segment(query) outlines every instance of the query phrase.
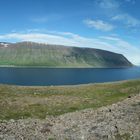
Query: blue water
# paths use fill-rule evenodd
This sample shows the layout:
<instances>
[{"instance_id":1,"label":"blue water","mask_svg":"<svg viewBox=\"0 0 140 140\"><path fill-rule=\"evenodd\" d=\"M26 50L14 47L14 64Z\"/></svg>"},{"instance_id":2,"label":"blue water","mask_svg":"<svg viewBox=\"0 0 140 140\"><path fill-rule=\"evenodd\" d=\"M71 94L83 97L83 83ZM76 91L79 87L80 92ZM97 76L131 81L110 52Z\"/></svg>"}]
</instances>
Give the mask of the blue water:
<instances>
[{"instance_id":1,"label":"blue water","mask_svg":"<svg viewBox=\"0 0 140 140\"><path fill-rule=\"evenodd\" d=\"M140 67L134 67L130 68L122 68L118 69L112 68L105 68L101 69L95 68L97 69L89 68L71 68L67 69L63 68L0 68L0 83L3 84L11 84L20 85L33 86L37 85L39 86L58 85L72 85L79 84L96 83L105 82L118 81L122 80L135 79L140 78Z\"/></svg>"}]
</instances>

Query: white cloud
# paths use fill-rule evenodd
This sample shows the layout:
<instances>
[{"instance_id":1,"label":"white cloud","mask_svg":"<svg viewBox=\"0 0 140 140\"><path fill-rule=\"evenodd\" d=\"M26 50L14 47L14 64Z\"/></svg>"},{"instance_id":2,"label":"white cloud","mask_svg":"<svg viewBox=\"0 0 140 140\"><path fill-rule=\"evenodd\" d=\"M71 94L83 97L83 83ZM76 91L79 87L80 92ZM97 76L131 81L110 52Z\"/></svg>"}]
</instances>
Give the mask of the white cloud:
<instances>
[{"instance_id":1,"label":"white cloud","mask_svg":"<svg viewBox=\"0 0 140 140\"><path fill-rule=\"evenodd\" d=\"M68 32L56 32L52 31L52 33L13 33L2 35L0 35L0 39L4 41L12 40L19 41L31 41L43 43L54 44L65 45L70 46L87 47L92 48L96 48L110 51L119 53L125 55L132 63L136 64L140 64L140 49L124 40L117 37L108 36L96 38L89 38L81 36Z\"/></svg>"},{"instance_id":2,"label":"white cloud","mask_svg":"<svg viewBox=\"0 0 140 140\"><path fill-rule=\"evenodd\" d=\"M140 20L134 16L129 14L129 13L124 11L122 7L125 5L131 4L132 7L135 3L136 5L136 1L134 0L124 0L120 1L116 0L98 0L97 2L97 6L101 9L98 11L101 11L103 15L107 17L112 19L116 25L117 27L118 21L121 25L126 26L132 29L133 31L133 27L135 27L140 26Z\"/></svg>"},{"instance_id":3,"label":"white cloud","mask_svg":"<svg viewBox=\"0 0 140 140\"><path fill-rule=\"evenodd\" d=\"M40 17L36 18L32 18L31 21L38 23L44 23L48 22L48 18L46 17Z\"/></svg>"},{"instance_id":4,"label":"white cloud","mask_svg":"<svg viewBox=\"0 0 140 140\"><path fill-rule=\"evenodd\" d=\"M120 21L124 24L125 24L130 27L132 27L139 26L140 24L140 20L137 19L127 14L119 14L121 15L117 15L113 17L112 16L112 20L116 21Z\"/></svg>"},{"instance_id":5,"label":"white cloud","mask_svg":"<svg viewBox=\"0 0 140 140\"><path fill-rule=\"evenodd\" d=\"M96 30L106 31L110 31L114 29L115 27L112 25L101 20L96 20L86 19L88 20L84 20L84 22L88 27L98 29Z\"/></svg>"},{"instance_id":6,"label":"white cloud","mask_svg":"<svg viewBox=\"0 0 140 140\"><path fill-rule=\"evenodd\" d=\"M108 9L115 9L119 8L120 4L118 1L114 0L101 0L99 1L99 5L101 8Z\"/></svg>"},{"instance_id":7,"label":"white cloud","mask_svg":"<svg viewBox=\"0 0 140 140\"><path fill-rule=\"evenodd\" d=\"M46 23L50 21L57 21L62 19L63 18L62 15L56 14L48 14L48 15L36 17L31 17L29 20L36 23Z\"/></svg>"},{"instance_id":8,"label":"white cloud","mask_svg":"<svg viewBox=\"0 0 140 140\"><path fill-rule=\"evenodd\" d=\"M127 2L133 4L137 3L136 2L135 0L124 0Z\"/></svg>"}]
</instances>

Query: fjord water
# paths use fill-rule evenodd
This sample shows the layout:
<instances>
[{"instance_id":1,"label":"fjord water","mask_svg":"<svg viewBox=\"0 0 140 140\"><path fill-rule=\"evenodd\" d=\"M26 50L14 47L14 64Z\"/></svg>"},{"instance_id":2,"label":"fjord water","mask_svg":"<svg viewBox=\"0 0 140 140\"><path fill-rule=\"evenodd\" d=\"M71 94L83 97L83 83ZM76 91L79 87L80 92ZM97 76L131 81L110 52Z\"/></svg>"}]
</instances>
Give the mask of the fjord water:
<instances>
[{"instance_id":1,"label":"fjord water","mask_svg":"<svg viewBox=\"0 0 140 140\"><path fill-rule=\"evenodd\" d=\"M6 68L0 68L0 84L12 84L16 85L35 86L41 86L60 85L72 85L79 84L98 83L105 82L118 81L122 80L135 79L140 78L140 67L122 68L75 68L22 68L8 67L10 68L4 67Z\"/></svg>"}]
</instances>

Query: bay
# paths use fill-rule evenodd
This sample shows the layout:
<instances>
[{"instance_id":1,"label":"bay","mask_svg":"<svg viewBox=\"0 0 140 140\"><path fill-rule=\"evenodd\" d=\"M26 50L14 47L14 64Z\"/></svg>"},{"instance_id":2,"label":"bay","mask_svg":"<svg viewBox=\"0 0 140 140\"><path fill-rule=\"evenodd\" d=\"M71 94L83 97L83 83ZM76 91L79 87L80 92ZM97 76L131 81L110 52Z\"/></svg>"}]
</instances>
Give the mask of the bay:
<instances>
[{"instance_id":1,"label":"bay","mask_svg":"<svg viewBox=\"0 0 140 140\"><path fill-rule=\"evenodd\" d=\"M120 68L29 68L9 67L1 67L0 70L0 84L10 84L15 85L34 86L41 86L60 85L75 85L79 84L98 83L107 82L118 81L123 80L136 79L140 78L140 67Z\"/></svg>"}]
</instances>

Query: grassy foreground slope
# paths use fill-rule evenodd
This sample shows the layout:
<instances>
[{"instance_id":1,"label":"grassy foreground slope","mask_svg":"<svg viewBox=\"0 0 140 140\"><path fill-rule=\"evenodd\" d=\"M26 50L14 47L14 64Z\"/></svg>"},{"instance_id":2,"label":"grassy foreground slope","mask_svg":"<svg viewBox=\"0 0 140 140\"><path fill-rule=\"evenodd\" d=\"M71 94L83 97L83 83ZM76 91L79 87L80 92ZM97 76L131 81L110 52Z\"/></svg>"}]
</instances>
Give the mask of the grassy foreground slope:
<instances>
[{"instance_id":1,"label":"grassy foreground slope","mask_svg":"<svg viewBox=\"0 0 140 140\"><path fill-rule=\"evenodd\" d=\"M20 43L8 44L4 45L0 45L0 65L4 65L25 66L37 66L58 67L128 67L133 65L123 56L123 55L107 51L99 50L100 49L85 48L71 47L56 45L49 45L30 42L22 42Z\"/></svg>"},{"instance_id":2,"label":"grassy foreground slope","mask_svg":"<svg viewBox=\"0 0 140 140\"><path fill-rule=\"evenodd\" d=\"M102 106L111 105L109 104L115 103L124 99L131 95L134 95L140 92L140 80L131 80L133 81L115 82L117 83L95 84L82 85L74 86L63 86L35 87L30 87L16 86L0 85L0 119L11 119L30 118L28 117L35 118L39 118L44 119L48 115L53 115L55 116L69 112L71 112L88 108L91 108L96 109Z\"/></svg>"}]
</instances>

